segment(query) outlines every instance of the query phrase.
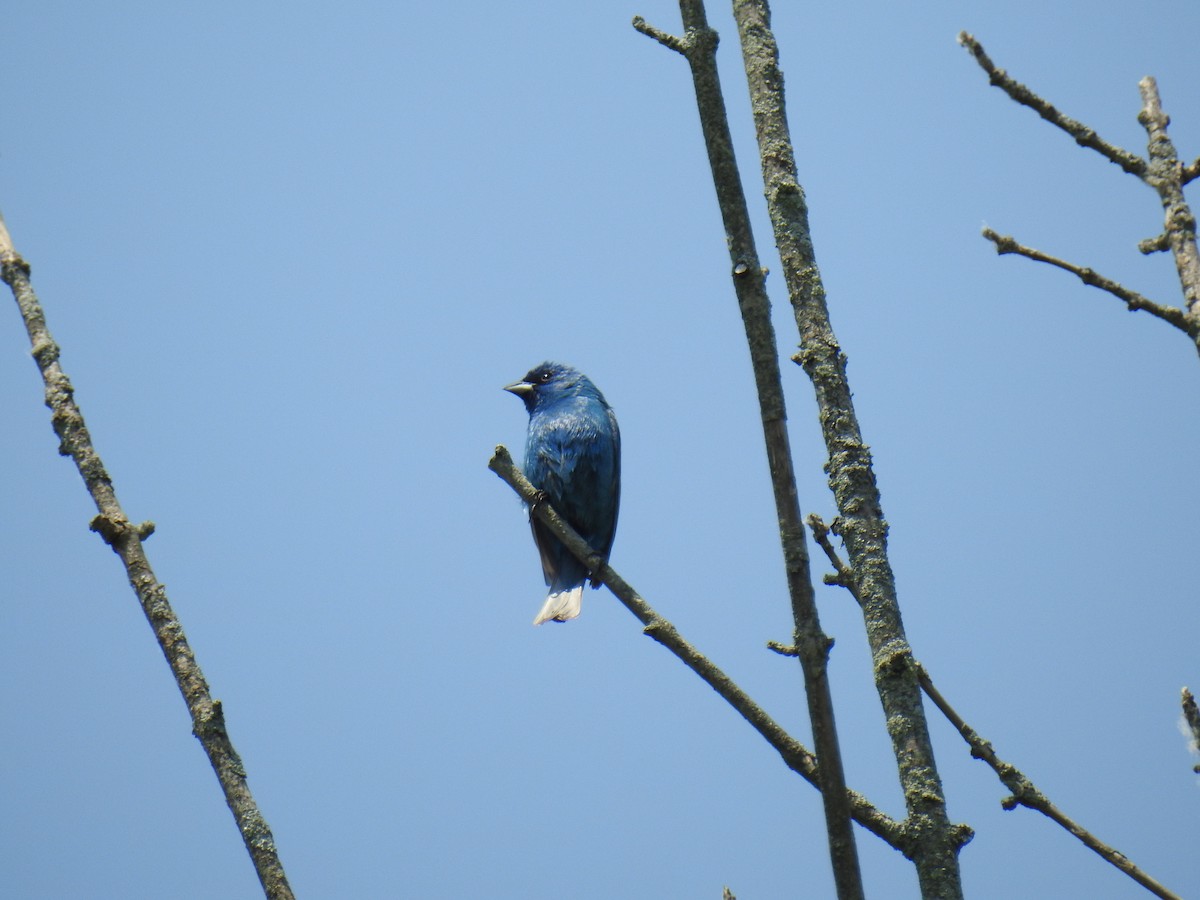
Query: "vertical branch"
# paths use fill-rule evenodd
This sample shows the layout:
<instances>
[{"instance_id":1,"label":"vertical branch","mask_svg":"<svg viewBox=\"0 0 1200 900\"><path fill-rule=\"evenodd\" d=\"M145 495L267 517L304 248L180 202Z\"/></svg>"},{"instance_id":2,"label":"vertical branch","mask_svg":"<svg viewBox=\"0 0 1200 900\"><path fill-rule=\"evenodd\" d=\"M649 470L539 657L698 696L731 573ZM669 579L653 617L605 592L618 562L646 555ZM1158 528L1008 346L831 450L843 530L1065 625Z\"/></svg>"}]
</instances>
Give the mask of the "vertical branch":
<instances>
[{"instance_id":1,"label":"vertical branch","mask_svg":"<svg viewBox=\"0 0 1200 900\"><path fill-rule=\"evenodd\" d=\"M809 375L816 393L821 427L829 455L829 480L841 518L840 532L850 557L873 658L875 679L886 717L906 801L908 821L916 846L914 858L924 897L955 898L963 896L957 856L967 833L949 822L911 651L903 628L893 574L887 554L887 530L868 446L863 442L845 370L846 359L834 335L812 243L804 192L798 181L785 107L783 83L767 0L734 0L733 7L741 38L769 211L800 336L800 351L794 358Z\"/></svg>"},{"instance_id":2,"label":"vertical branch","mask_svg":"<svg viewBox=\"0 0 1200 900\"><path fill-rule=\"evenodd\" d=\"M1197 704L1195 697L1188 688L1184 687L1181 691L1181 703L1183 712L1181 725L1189 739L1188 748L1192 753L1200 753L1200 708ZM1195 772L1200 773L1200 765L1196 765L1192 768Z\"/></svg>"},{"instance_id":3,"label":"vertical branch","mask_svg":"<svg viewBox=\"0 0 1200 900\"><path fill-rule=\"evenodd\" d=\"M813 590L805 532L800 511L786 423L786 410L764 272L758 260L745 197L734 153L715 58L718 36L708 25L702 0L679 0L685 34L682 39L666 36L635 18L633 26L686 57L692 74L702 129L730 253L734 287L743 319L757 390L793 613L795 650L802 666L819 772L832 864L839 898L862 898L863 888L845 783L827 669L830 640L821 630Z\"/></svg>"},{"instance_id":4,"label":"vertical branch","mask_svg":"<svg viewBox=\"0 0 1200 900\"><path fill-rule=\"evenodd\" d=\"M45 383L45 401L52 413L52 424L60 440L59 453L73 459L99 512L90 524L120 558L191 714L193 731L209 757L268 899L292 900L293 895L278 857L271 831L252 797L243 765L228 736L220 701L214 699L177 618L144 553L143 542L153 531L153 523L131 524L120 507L111 479L93 445L80 410L73 398L73 387L58 362L60 350L48 330L43 311L30 282L30 266L16 253L5 225L0 218L0 276L11 287L31 341L31 351Z\"/></svg>"},{"instance_id":5,"label":"vertical branch","mask_svg":"<svg viewBox=\"0 0 1200 900\"><path fill-rule=\"evenodd\" d=\"M1164 230L1165 243L1172 251L1185 301L1185 315L1191 326L1189 331L1200 353L1200 253L1197 249L1196 234L1196 221L1184 196L1185 170L1167 133L1170 118L1162 109L1156 80L1148 75L1138 83L1144 106L1138 117L1148 136L1149 171L1142 177L1159 195L1165 213Z\"/></svg>"}]
</instances>

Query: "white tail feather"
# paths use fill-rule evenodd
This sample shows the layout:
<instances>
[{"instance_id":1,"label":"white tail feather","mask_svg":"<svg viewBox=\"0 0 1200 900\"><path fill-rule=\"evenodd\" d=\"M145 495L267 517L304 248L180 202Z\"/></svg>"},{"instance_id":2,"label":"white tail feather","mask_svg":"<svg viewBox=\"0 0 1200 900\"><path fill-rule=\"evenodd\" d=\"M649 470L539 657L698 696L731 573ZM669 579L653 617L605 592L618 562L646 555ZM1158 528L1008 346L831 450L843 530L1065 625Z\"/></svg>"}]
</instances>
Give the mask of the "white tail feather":
<instances>
[{"instance_id":1,"label":"white tail feather","mask_svg":"<svg viewBox=\"0 0 1200 900\"><path fill-rule=\"evenodd\" d=\"M535 626L551 620L561 622L577 617L581 611L581 604L584 587L582 584L564 591L550 593L539 613L532 622Z\"/></svg>"}]
</instances>

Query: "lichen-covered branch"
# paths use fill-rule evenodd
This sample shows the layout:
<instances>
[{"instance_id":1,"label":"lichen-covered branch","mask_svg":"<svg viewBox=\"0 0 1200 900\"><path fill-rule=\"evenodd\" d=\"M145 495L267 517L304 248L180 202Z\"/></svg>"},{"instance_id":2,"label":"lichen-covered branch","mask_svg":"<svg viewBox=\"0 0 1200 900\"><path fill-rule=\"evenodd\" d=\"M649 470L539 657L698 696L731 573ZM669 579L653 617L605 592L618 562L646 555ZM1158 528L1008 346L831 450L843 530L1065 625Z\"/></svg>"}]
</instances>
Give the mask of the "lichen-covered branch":
<instances>
[{"instance_id":1,"label":"lichen-covered branch","mask_svg":"<svg viewBox=\"0 0 1200 900\"><path fill-rule=\"evenodd\" d=\"M1096 272L1088 267L1082 267L1021 244L1010 236L1000 234L989 228L983 228L982 235L994 243L999 255L1015 254L1057 267L1076 275L1083 283L1103 290L1122 300L1130 311L1145 311L1188 333L1197 326L1178 308L1157 303Z\"/></svg>"},{"instance_id":2,"label":"lichen-covered branch","mask_svg":"<svg viewBox=\"0 0 1200 900\"><path fill-rule=\"evenodd\" d=\"M780 755L787 766L817 788L822 789L817 758L784 730L724 672L681 636L673 624L661 616L609 565L590 549L588 545L526 479L503 445L497 447L487 467L513 489L537 517L589 570L593 581L605 585L644 626L644 632L676 656L730 704ZM845 790L846 803L854 820L889 844L907 855L910 843L901 825L883 813L855 791Z\"/></svg>"},{"instance_id":3,"label":"lichen-covered branch","mask_svg":"<svg viewBox=\"0 0 1200 900\"><path fill-rule=\"evenodd\" d=\"M1108 862L1155 895L1166 900L1180 900L1179 896L1167 889L1132 863L1128 858L1096 837L1062 812L1016 767L998 757L991 744L967 724L936 688L924 667L918 664L917 670L922 689L957 730L971 749L972 756L985 762L996 774L1012 795L1001 802L1004 809L1011 810L1019 805L1040 812L1070 833Z\"/></svg>"},{"instance_id":4,"label":"lichen-covered branch","mask_svg":"<svg viewBox=\"0 0 1200 900\"><path fill-rule=\"evenodd\" d=\"M839 513L840 533L847 550L871 648L875 680L884 711L908 811L906 826L920 841L914 860L924 898L957 898L963 896L957 856L970 831L949 821L909 644L906 638L887 550L887 529L869 450L863 440L846 374L846 359L833 332L820 273L816 263L803 188L799 184L786 112L783 78L766 0L733 0L733 10L738 26L757 136L766 199L800 338L800 351L794 358L804 369L814 386L828 458L829 481Z\"/></svg>"},{"instance_id":5,"label":"lichen-covered branch","mask_svg":"<svg viewBox=\"0 0 1200 900\"><path fill-rule=\"evenodd\" d=\"M1194 753L1200 753L1200 709L1194 696L1188 688L1184 687L1181 692L1181 701L1183 716L1183 724L1190 736L1189 745L1189 750ZM1192 767L1195 772L1200 773L1200 763Z\"/></svg>"},{"instance_id":6,"label":"lichen-covered branch","mask_svg":"<svg viewBox=\"0 0 1200 900\"><path fill-rule=\"evenodd\" d=\"M48 330L42 308L30 282L30 266L16 253L4 222L0 218L0 275L11 287L27 330L33 355L45 384L45 401L52 414L52 424L60 440L59 453L73 459L99 512L90 525L118 555L191 714L194 731L210 760L268 899L289 900L293 897L270 830L249 790L243 765L229 738L220 701L212 699L211 692L161 583L157 580L144 551L143 542L153 531L153 523L131 524L120 506L111 479L93 445L80 410L73 397L73 386L59 364L60 350Z\"/></svg>"},{"instance_id":7,"label":"lichen-covered branch","mask_svg":"<svg viewBox=\"0 0 1200 900\"><path fill-rule=\"evenodd\" d=\"M1185 170L1167 133L1169 118L1162 108L1156 80L1148 75L1138 83L1144 107L1137 117L1147 132L1150 164L1143 180L1158 193L1164 212L1164 233L1174 258L1185 301L1186 315L1190 325L1189 331L1200 353L1200 258L1196 238L1196 220L1184 196L1183 189Z\"/></svg>"},{"instance_id":8,"label":"lichen-covered branch","mask_svg":"<svg viewBox=\"0 0 1200 900\"><path fill-rule=\"evenodd\" d=\"M683 55L691 71L702 131L728 245L734 289L742 316L755 379L794 622L793 645L802 668L816 751L822 761L820 776L832 865L839 898L850 900L864 896L855 839L844 799L846 792L827 667L831 642L821 629L815 599L805 535L794 474L776 340L765 283L765 273L759 261L732 142L716 63L717 33L708 26L703 0L680 0L684 36L672 38L638 17L633 27Z\"/></svg>"},{"instance_id":9,"label":"lichen-covered branch","mask_svg":"<svg viewBox=\"0 0 1200 900\"><path fill-rule=\"evenodd\" d=\"M1142 178L1148 169L1146 160L1102 139L1092 128L1063 114L1055 107L1024 85L1011 78L1004 69L996 67L979 42L973 35L963 31L958 36L958 42L971 53L974 59L989 76L989 82L1002 90L1013 100L1036 111L1041 117L1067 133L1080 145L1094 150L1127 172Z\"/></svg>"},{"instance_id":10,"label":"lichen-covered branch","mask_svg":"<svg viewBox=\"0 0 1200 900\"><path fill-rule=\"evenodd\" d=\"M1138 242L1138 250L1144 254L1170 250L1174 258L1184 299L1183 308L1156 303L1084 267L1077 266L1020 245L987 229L983 233L995 242L1000 253L1016 253L1072 271L1086 283L1101 288L1124 300L1130 309L1144 310L1174 325L1189 336L1200 354L1200 258L1196 238L1196 221L1184 196L1183 187L1200 175L1200 158L1187 165L1181 161L1167 133L1169 118L1162 108L1156 81L1151 77L1143 78L1138 84L1144 106L1137 116L1148 134L1148 157L1144 159L1103 140L1089 127L1064 115L1026 86L1010 78L1004 70L996 67L979 42L970 34L961 31L959 40L989 76L989 80L1016 101L1035 110L1045 119L1068 133L1080 144L1096 151L1156 191L1164 211L1164 231L1156 237Z\"/></svg>"}]
</instances>

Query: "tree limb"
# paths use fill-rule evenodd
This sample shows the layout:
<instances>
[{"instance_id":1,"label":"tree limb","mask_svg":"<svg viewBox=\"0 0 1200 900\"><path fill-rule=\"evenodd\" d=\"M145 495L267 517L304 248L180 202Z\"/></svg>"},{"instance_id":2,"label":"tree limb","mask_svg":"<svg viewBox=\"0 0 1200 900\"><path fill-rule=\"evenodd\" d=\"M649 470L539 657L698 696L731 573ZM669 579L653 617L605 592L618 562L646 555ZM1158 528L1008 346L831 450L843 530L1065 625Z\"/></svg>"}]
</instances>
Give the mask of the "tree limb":
<instances>
[{"instance_id":1,"label":"tree limb","mask_svg":"<svg viewBox=\"0 0 1200 900\"><path fill-rule=\"evenodd\" d=\"M802 668L816 752L823 763L819 771L833 871L839 899L854 900L864 895L850 811L845 804L846 788L827 669L830 640L822 631L819 620L786 423L786 412L776 341L765 284L765 270L760 266L728 124L716 60L717 33L708 26L703 0L679 0L685 37L671 38L637 18L634 27L685 56L692 75L700 121L730 255L733 283L743 320L756 385L794 623L793 645Z\"/></svg>"},{"instance_id":2,"label":"tree limb","mask_svg":"<svg viewBox=\"0 0 1200 900\"><path fill-rule=\"evenodd\" d=\"M1167 889L1132 863L1127 857L1098 839L1088 831L1061 812L1019 769L999 758L991 745L967 724L936 688L924 667L918 663L916 668L921 687L956 729L970 747L972 756L985 762L1013 794L1002 802L1003 809L1010 810L1019 805L1038 811L1055 822L1108 862L1155 895L1166 900L1181 900L1180 896Z\"/></svg>"},{"instance_id":3,"label":"tree limb","mask_svg":"<svg viewBox=\"0 0 1200 900\"><path fill-rule=\"evenodd\" d=\"M989 228L983 228L982 235L994 243L999 255L1016 254L1057 267L1074 274L1085 284L1101 289L1121 299L1131 311L1145 311L1165 321L1188 334L1195 326L1182 310L1155 302L1086 267L1082 267L1021 244L1010 236L1000 234Z\"/></svg>"},{"instance_id":4,"label":"tree limb","mask_svg":"<svg viewBox=\"0 0 1200 900\"><path fill-rule=\"evenodd\" d=\"M588 567L592 581L604 584L644 626L644 632L676 656L730 704L780 755L786 765L818 789L822 789L816 757L785 731L726 674L680 635L672 623L662 617L609 565L591 548L526 479L504 446L498 445L487 467L513 489L531 511L571 553ZM854 820L893 847L907 855L912 843L901 824L884 814L858 793L847 789L845 794Z\"/></svg>"},{"instance_id":5,"label":"tree limb","mask_svg":"<svg viewBox=\"0 0 1200 900\"><path fill-rule=\"evenodd\" d=\"M868 446L863 441L846 373L846 361L833 330L813 246L804 191L798 179L786 112L784 82L766 0L733 0L733 12L739 31L758 143L765 194L800 339L800 351L795 357L813 383L828 460L829 481L839 513L841 534L854 575L872 655L875 681L886 719L906 803L908 830L921 837L914 860L924 898L960 898L963 894L957 854L970 835L970 829L950 822L913 664L912 651L905 634L887 549L887 530Z\"/></svg>"},{"instance_id":6,"label":"tree limb","mask_svg":"<svg viewBox=\"0 0 1200 900\"><path fill-rule=\"evenodd\" d=\"M1185 300L1186 315L1189 325L1187 330L1200 354L1200 258L1196 238L1196 220L1184 196L1185 170L1167 133L1169 118L1162 108L1156 80L1148 75L1138 83L1144 106L1137 118L1147 131L1150 168L1144 179L1159 195L1165 216L1165 235L1175 260L1178 276Z\"/></svg>"},{"instance_id":7,"label":"tree limb","mask_svg":"<svg viewBox=\"0 0 1200 900\"><path fill-rule=\"evenodd\" d=\"M244 767L229 738L220 701L214 699L161 583L157 579L144 552L143 541L154 531L153 523L132 524L121 509L110 477L94 447L79 408L73 398L74 389L59 364L60 349L47 329L44 313L30 282L30 267L15 250L6 227L0 217L0 276L12 289L31 342L31 351L45 383L45 401L52 413L52 424L60 440L59 454L72 457L99 512L89 526L102 537L122 561L131 584L170 667L191 715L194 734L202 745L215 772L266 895L271 900L292 900L293 896L276 849L273 837L250 792Z\"/></svg>"},{"instance_id":8,"label":"tree limb","mask_svg":"<svg viewBox=\"0 0 1200 900\"><path fill-rule=\"evenodd\" d=\"M1193 694L1188 688L1184 687L1181 692L1181 699L1183 715L1183 724L1190 736L1189 750L1194 753L1200 753L1200 709ZM1193 766L1193 771L1200 773L1200 764Z\"/></svg>"},{"instance_id":9,"label":"tree limb","mask_svg":"<svg viewBox=\"0 0 1200 900\"><path fill-rule=\"evenodd\" d=\"M923 665L917 662L917 676L924 692L956 729L971 748L971 755L987 763L1013 794L1001 804L1008 811L1019 805L1042 812L1106 860L1152 892L1169 900L1178 900L1177 896L1135 866L1122 854L1100 841L1060 811L1014 766L1000 759L990 744L966 723L935 686ZM830 582L846 587L853 593L854 577L829 540L830 529L814 513L807 518L816 538L837 572ZM1189 691L1183 688L1184 717L1192 728L1194 746L1200 746L1200 713Z\"/></svg>"},{"instance_id":10,"label":"tree limb","mask_svg":"<svg viewBox=\"0 0 1200 900\"><path fill-rule=\"evenodd\" d=\"M1156 237L1138 242L1138 248L1143 255L1171 249L1185 301L1182 310L1153 302L1086 268L1076 266L1022 246L987 229L983 233L995 242L1000 253L1014 252L1073 272L1086 283L1110 292L1124 300L1129 308L1144 310L1176 326L1191 338L1196 349L1200 354L1200 254L1196 239L1196 221L1184 196L1183 186L1200 175L1200 158L1186 165L1180 159L1167 133L1169 118L1163 110L1155 78L1147 76L1138 83L1144 105L1137 118L1148 134L1148 158L1144 159L1101 139L1094 130L1066 116L1027 87L1015 81L993 63L977 40L965 31L959 34L959 43L965 47L989 76L990 83L1001 88L1014 100L1035 110L1045 119L1073 136L1077 143L1095 150L1127 172L1134 175L1157 192L1165 214L1165 230Z\"/></svg>"},{"instance_id":11,"label":"tree limb","mask_svg":"<svg viewBox=\"0 0 1200 900\"><path fill-rule=\"evenodd\" d=\"M991 84L1000 88L1013 100L1036 111L1041 117L1070 135L1080 145L1094 150L1127 172L1141 178L1146 174L1148 167L1146 160L1104 140L1091 128L1065 115L1026 86L1009 77L1005 70L996 67L979 42L973 35L963 31L958 36L958 42L970 52L975 60L988 75Z\"/></svg>"}]
</instances>

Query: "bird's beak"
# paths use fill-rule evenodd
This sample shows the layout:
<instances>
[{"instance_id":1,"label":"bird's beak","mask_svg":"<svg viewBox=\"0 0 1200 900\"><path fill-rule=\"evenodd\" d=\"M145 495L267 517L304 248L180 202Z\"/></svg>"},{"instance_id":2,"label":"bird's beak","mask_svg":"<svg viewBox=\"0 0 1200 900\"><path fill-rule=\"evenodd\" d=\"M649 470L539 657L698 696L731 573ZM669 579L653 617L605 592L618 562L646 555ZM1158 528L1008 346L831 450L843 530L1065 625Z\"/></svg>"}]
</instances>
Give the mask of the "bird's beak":
<instances>
[{"instance_id":1,"label":"bird's beak","mask_svg":"<svg viewBox=\"0 0 1200 900\"><path fill-rule=\"evenodd\" d=\"M506 386L502 389L523 398L534 391L534 385L528 382L520 381Z\"/></svg>"}]
</instances>

